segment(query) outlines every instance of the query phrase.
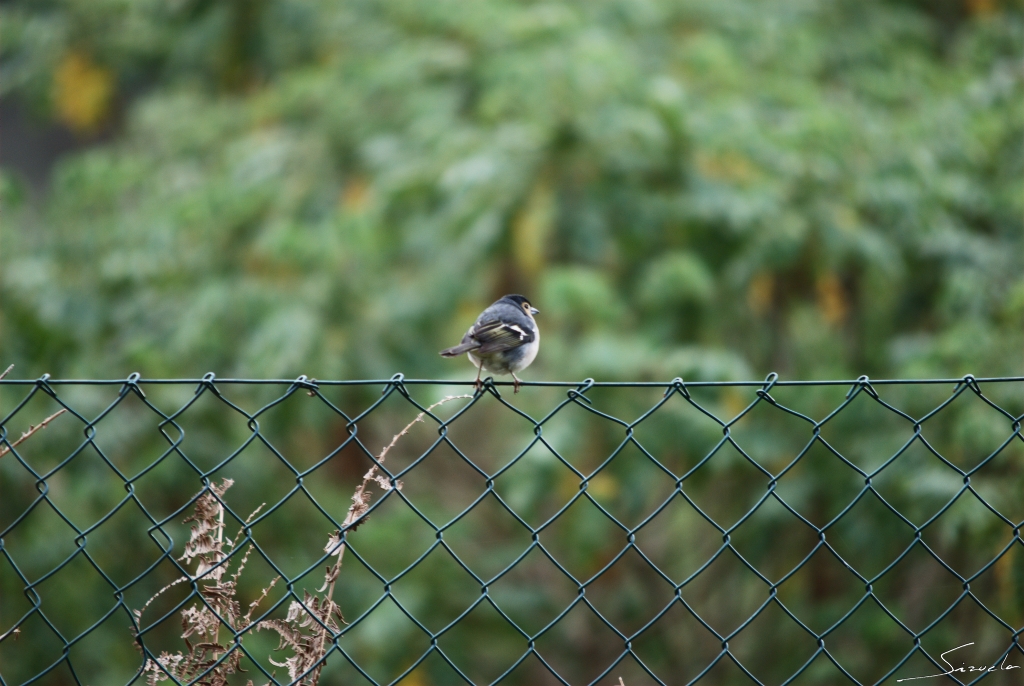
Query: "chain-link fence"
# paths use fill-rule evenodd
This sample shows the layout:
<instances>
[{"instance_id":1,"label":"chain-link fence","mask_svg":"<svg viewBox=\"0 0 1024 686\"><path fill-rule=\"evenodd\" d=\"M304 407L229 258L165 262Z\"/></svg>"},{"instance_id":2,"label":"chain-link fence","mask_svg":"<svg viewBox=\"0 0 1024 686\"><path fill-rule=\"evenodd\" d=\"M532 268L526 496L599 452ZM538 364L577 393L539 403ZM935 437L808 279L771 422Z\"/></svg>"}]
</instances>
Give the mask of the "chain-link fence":
<instances>
[{"instance_id":1,"label":"chain-link fence","mask_svg":"<svg viewBox=\"0 0 1024 686\"><path fill-rule=\"evenodd\" d=\"M403 379L349 382L220 380L211 375L194 380L3 380L0 455L0 684L147 683L508 683L877 683L929 676L942 682L1022 683L1024 614L1024 450L1020 429L1024 379L788 382L770 376L765 382L527 383L517 396L508 385Z\"/></svg>"}]
</instances>

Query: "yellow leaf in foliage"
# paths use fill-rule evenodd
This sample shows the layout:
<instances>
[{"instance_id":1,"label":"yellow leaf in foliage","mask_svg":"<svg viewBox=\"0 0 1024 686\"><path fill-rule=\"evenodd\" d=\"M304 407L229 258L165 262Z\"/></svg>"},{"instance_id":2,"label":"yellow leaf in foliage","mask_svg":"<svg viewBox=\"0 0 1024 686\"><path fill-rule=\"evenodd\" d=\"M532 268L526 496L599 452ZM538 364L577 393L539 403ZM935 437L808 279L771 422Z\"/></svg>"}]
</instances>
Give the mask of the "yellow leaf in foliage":
<instances>
[{"instance_id":1,"label":"yellow leaf in foliage","mask_svg":"<svg viewBox=\"0 0 1024 686\"><path fill-rule=\"evenodd\" d=\"M546 177L542 176L535 185L522 208L512 222L512 241L516 265L526 282L532 282L539 274L544 265L546 248L554 222L555 214L555 200L554 193Z\"/></svg>"},{"instance_id":2,"label":"yellow leaf in foliage","mask_svg":"<svg viewBox=\"0 0 1024 686\"><path fill-rule=\"evenodd\" d=\"M727 151L719 153L711 153L703 151L698 151L695 156L695 164L701 174L707 178L717 181L742 184L752 181L757 177L757 170L751 161L743 155L733 151Z\"/></svg>"},{"instance_id":3,"label":"yellow leaf in foliage","mask_svg":"<svg viewBox=\"0 0 1024 686\"><path fill-rule=\"evenodd\" d=\"M832 273L818 279L816 286L818 307L824 320L831 325L841 324L845 319L849 308L846 296L840 279Z\"/></svg>"},{"instance_id":4,"label":"yellow leaf in foliage","mask_svg":"<svg viewBox=\"0 0 1024 686\"><path fill-rule=\"evenodd\" d=\"M369 201L370 189L367 180L361 177L354 177L345 184L340 200L341 209L354 213L361 213L367 206Z\"/></svg>"},{"instance_id":5,"label":"yellow leaf in foliage","mask_svg":"<svg viewBox=\"0 0 1024 686\"><path fill-rule=\"evenodd\" d=\"M402 686L427 686L428 682L424 678L427 672L421 668L415 670L402 680Z\"/></svg>"},{"instance_id":6,"label":"yellow leaf in foliage","mask_svg":"<svg viewBox=\"0 0 1024 686\"><path fill-rule=\"evenodd\" d=\"M1003 606L1008 608L1013 607L1015 593L1013 579L1014 557L1019 557L1019 555L1015 555L1015 546L1000 557L993 566L993 575L1000 599L1006 604ZM998 555L998 549L995 554Z\"/></svg>"},{"instance_id":7,"label":"yellow leaf in foliage","mask_svg":"<svg viewBox=\"0 0 1024 686\"><path fill-rule=\"evenodd\" d=\"M986 15L995 12L998 8L999 3L995 0L966 0L966 4L968 12L973 15Z\"/></svg>"},{"instance_id":8,"label":"yellow leaf in foliage","mask_svg":"<svg viewBox=\"0 0 1024 686\"><path fill-rule=\"evenodd\" d=\"M70 52L60 62L54 74L53 87L53 99L58 118L76 132L84 133L95 131L108 115L114 89L114 77L111 71L96 64L86 55L80 52Z\"/></svg>"},{"instance_id":9,"label":"yellow leaf in foliage","mask_svg":"<svg viewBox=\"0 0 1024 686\"><path fill-rule=\"evenodd\" d=\"M723 418L731 419L739 415L745 409L752 399L749 395L736 388L726 388L721 398L722 414Z\"/></svg>"},{"instance_id":10,"label":"yellow leaf in foliage","mask_svg":"<svg viewBox=\"0 0 1024 686\"><path fill-rule=\"evenodd\" d=\"M619 483L615 477L604 470L590 479L588 489L591 495L597 498L604 499L611 499L617 496L619 492Z\"/></svg>"},{"instance_id":11,"label":"yellow leaf in foliage","mask_svg":"<svg viewBox=\"0 0 1024 686\"><path fill-rule=\"evenodd\" d=\"M769 273L762 273L754 277L749 284L747 294L747 302L750 309L755 315L761 315L767 312L770 308L772 304L774 296L774 277Z\"/></svg>"}]
</instances>

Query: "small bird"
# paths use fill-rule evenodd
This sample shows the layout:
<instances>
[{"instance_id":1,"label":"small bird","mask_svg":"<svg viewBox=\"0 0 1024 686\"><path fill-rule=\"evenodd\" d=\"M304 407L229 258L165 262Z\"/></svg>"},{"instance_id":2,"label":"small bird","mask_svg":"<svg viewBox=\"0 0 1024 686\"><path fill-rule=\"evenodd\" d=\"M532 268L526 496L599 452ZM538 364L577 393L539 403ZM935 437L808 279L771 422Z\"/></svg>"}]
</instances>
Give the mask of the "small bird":
<instances>
[{"instance_id":1,"label":"small bird","mask_svg":"<svg viewBox=\"0 0 1024 686\"><path fill-rule=\"evenodd\" d=\"M539 347L539 329L534 318L539 312L523 295L513 295L504 296L484 310L464 336L460 344L439 352L443 357L455 357L467 352L471 362L478 368L476 383L477 391L481 388L480 371L485 370L497 374L511 374L514 380L514 393L518 393L521 381L514 374L530 365L536 357Z\"/></svg>"}]
</instances>

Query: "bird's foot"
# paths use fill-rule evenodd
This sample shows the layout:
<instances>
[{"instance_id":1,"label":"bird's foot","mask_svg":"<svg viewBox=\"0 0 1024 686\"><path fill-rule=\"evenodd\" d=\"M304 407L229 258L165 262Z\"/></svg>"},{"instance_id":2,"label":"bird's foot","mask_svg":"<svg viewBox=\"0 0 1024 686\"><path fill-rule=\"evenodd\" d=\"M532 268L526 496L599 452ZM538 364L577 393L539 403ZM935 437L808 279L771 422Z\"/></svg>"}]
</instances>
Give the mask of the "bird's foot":
<instances>
[{"instance_id":1,"label":"bird's foot","mask_svg":"<svg viewBox=\"0 0 1024 686\"><path fill-rule=\"evenodd\" d=\"M518 394L519 390L520 390L521 382L513 373L512 375L514 382L514 394Z\"/></svg>"}]
</instances>

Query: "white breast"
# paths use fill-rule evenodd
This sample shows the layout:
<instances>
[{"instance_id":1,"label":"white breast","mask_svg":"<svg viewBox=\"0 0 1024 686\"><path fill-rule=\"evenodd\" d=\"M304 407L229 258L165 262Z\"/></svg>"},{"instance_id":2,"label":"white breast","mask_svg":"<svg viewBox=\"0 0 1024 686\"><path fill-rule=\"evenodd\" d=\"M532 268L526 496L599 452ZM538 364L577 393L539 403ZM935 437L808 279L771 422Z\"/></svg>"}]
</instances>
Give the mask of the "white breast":
<instances>
[{"instance_id":1,"label":"white breast","mask_svg":"<svg viewBox=\"0 0 1024 686\"><path fill-rule=\"evenodd\" d=\"M539 328L534 321L534 340L525 346L525 353L517 367L516 371L524 369L532 363L538 354L540 337Z\"/></svg>"}]
</instances>

